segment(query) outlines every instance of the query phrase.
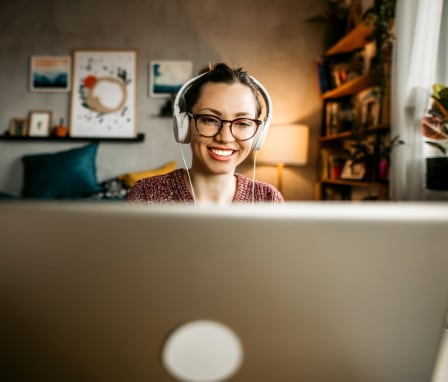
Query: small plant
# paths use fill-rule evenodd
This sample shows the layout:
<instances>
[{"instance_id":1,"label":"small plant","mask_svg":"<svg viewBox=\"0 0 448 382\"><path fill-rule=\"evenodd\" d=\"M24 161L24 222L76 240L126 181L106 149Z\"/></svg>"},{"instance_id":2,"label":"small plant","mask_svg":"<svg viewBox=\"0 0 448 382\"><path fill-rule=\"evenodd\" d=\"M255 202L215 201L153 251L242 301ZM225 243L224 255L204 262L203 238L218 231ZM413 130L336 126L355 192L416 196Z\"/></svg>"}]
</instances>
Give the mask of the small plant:
<instances>
[{"instance_id":1,"label":"small plant","mask_svg":"<svg viewBox=\"0 0 448 382\"><path fill-rule=\"evenodd\" d=\"M433 91L431 95L431 104L427 114L422 119L422 131L425 138L426 138L425 143L439 150L445 157L447 154L447 150L446 146L448 143L448 86L441 84L434 84L432 89Z\"/></svg>"},{"instance_id":2,"label":"small plant","mask_svg":"<svg viewBox=\"0 0 448 382\"><path fill-rule=\"evenodd\" d=\"M405 144L405 143L398 135L391 139L390 143L386 144L382 144L380 148L380 158L383 159L389 160L390 158L391 153L394 147Z\"/></svg>"}]
</instances>

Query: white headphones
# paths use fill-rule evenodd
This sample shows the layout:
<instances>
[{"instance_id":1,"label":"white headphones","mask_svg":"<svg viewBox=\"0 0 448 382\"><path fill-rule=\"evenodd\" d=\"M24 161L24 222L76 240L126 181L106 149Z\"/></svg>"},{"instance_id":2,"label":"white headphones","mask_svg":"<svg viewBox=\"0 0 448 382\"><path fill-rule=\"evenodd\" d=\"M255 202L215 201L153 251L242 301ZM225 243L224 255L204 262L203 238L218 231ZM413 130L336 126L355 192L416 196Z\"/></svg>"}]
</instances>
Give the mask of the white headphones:
<instances>
[{"instance_id":1,"label":"white headphones","mask_svg":"<svg viewBox=\"0 0 448 382\"><path fill-rule=\"evenodd\" d=\"M190 120L187 112L181 112L180 107L180 101L183 100L185 94L194 82L209 72L205 72L187 81L179 90L175 98L173 106L173 125L175 138L178 143L189 143L190 136L189 131ZM263 97L266 109L266 116L260 125L254 140L252 148L254 150L259 150L264 142L272 117L272 102L268 93L264 87L254 78L250 76L251 80L256 84L259 92Z\"/></svg>"}]
</instances>

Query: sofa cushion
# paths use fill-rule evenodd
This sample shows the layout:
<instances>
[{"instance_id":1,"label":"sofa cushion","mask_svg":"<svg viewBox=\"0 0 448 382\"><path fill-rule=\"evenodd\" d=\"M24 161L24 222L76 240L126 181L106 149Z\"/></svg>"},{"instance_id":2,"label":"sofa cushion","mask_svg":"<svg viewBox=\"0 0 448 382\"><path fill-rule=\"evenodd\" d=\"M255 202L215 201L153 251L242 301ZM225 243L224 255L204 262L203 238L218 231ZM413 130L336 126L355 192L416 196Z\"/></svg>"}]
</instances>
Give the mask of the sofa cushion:
<instances>
[{"instance_id":1,"label":"sofa cushion","mask_svg":"<svg viewBox=\"0 0 448 382\"><path fill-rule=\"evenodd\" d=\"M132 188L138 180L145 178L154 176L163 175L175 170L176 166L176 161L170 161L162 166L154 169L150 169L143 171L124 174L119 177L128 188Z\"/></svg>"},{"instance_id":2,"label":"sofa cushion","mask_svg":"<svg viewBox=\"0 0 448 382\"><path fill-rule=\"evenodd\" d=\"M81 147L53 153L26 155L21 158L24 166L24 175L22 192L22 196L26 198L43 199L75 199L87 197L101 189L97 182L96 171L96 156L98 143L94 143Z\"/></svg>"}]
</instances>

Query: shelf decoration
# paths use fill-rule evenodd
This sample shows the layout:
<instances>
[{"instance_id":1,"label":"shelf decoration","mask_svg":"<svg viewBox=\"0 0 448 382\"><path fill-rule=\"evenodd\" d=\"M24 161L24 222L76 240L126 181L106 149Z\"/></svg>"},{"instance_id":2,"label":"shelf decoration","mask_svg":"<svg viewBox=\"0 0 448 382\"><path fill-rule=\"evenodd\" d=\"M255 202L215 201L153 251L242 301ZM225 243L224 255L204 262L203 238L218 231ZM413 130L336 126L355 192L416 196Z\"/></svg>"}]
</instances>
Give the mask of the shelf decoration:
<instances>
[{"instance_id":1,"label":"shelf decoration","mask_svg":"<svg viewBox=\"0 0 448 382\"><path fill-rule=\"evenodd\" d=\"M26 136L27 132L27 130L28 120L23 118L13 118L10 123L10 126L8 132L9 136Z\"/></svg>"},{"instance_id":2,"label":"shelf decoration","mask_svg":"<svg viewBox=\"0 0 448 382\"><path fill-rule=\"evenodd\" d=\"M178 92L184 83L192 77L193 71L192 61L151 61L149 67L149 95L152 97L169 97Z\"/></svg>"},{"instance_id":3,"label":"shelf decoration","mask_svg":"<svg viewBox=\"0 0 448 382\"><path fill-rule=\"evenodd\" d=\"M70 137L111 138L131 138L136 136L136 97L137 75L137 50L76 50L73 54L73 87L71 103Z\"/></svg>"},{"instance_id":4,"label":"shelf decoration","mask_svg":"<svg viewBox=\"0 0 448 382\"><path fill-rule=\"evenodd\" d=\"M29 115L28 130L28 136L46 137L50 135L50 129L52 121L52 111L31 111Z\"/></svg>"},{"instance_id":5,"label":"shelf decoration","mask_svg":"<svg viewBox=\"0 0 448 382\"><path fill-rule=\"evenodd\" d=\"M34 92L68 92L71 87L71 56L32 56L30 66L30 90Z\"/></svg>"}]
</instances>

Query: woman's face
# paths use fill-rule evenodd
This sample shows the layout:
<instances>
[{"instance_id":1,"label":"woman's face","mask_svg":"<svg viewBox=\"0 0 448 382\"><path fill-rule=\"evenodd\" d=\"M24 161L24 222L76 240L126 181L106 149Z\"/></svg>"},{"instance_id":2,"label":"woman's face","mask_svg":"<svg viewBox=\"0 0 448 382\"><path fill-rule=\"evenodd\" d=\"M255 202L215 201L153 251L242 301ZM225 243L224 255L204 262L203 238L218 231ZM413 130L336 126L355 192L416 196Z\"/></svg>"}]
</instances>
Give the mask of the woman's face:
<instances>
[{"instance_id":1,"label":"woman's face","mask_svg":"<svg viewBox=\"0 0 448 382\"><path fill-rule=\"evenodd\" d=\"M191 145L193 157L192 168L203 173L220 174L234 173L235 169L250 153L254 138L244 141L238 141L232 135L230 129L230 123L225 123L219 134L212 138L200 136L196 129L194 119L191 119L190 123ZM192 109L192 114L207 114L215 116L223 120L233 120L239 118L256 118L256 103L251 89L246 86L239 83L230 84L220 83L208 83L203 86L201 95L197 102Z\"/></svg>"}]
</instances>

